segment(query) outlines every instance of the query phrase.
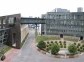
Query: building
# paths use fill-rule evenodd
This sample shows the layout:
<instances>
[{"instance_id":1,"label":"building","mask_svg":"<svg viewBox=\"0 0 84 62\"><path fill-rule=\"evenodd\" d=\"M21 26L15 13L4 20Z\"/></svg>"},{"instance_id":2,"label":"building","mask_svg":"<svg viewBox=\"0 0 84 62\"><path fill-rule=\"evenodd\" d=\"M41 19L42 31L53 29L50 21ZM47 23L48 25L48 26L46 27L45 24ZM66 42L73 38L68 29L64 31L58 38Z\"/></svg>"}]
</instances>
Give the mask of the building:
<instances>
[{"instance_id":1,"label":"building","mask_svg":"<svg viewBox=\"0 0 84 62\"><path fill-rule=\"evenodd\" d=\"M53 12L71 12L69 10L60 8L55 8L55 9L51 11Z\"/></svg>"},{"instance_id":2,"label":"building","mask_svg":"<svg viewBox=\"0 0 84 62\"><path fill-rule=\"evenodd\" d=\"M77 10L77 12L83 12L83 8L82 7L78 7Z\"/></svg>"},{"instance_id":3,"label":"building","mask_svg":"<svg viewBox=\"0 0 84 62\"><path fill-rule=\"evenodd\" d=\"M21 15L19 14L12 14L14 15L1 16L0 19L0 43L2 43L2 44L6 42L8 45L18 48L21 48L21 44L25 39L26 35L27 37L28 31L28 25L22 24L20 23L21 19Z\"/></svg>"},{"instance_id":4,"label":"building","mask_svg":"<svg viewBox=\"0 0 84 62\"><path fill-rule=\"evenodd\" d=\"M4 44L10 45L11 46L15 48L19 48L17 49L21 48L22 45L26 39L29 32L29 28L27 27L29 27L28 24L34 24L33 27L36 28L36 33L37 31L38 26L39 28L39 24L45 24L45 20L40 18L29 18L21 17L21 14L12 14L14 15L9 15L1 16L0 19L0 46Z\"/></svg>"},{"instance_id":5,"label":"building","mask_svg":"<svg viewBox=\"0 0 84 62\"><path fill-rule=\"evenodd\" d=\"M47 23L41 26L42 28L41 27L41 32L42 34L53 35L60 35L60 34L72 36L83 36L84 38L84 12L69 12L65 11L67 12L47 12L47 14L43 14L42 17L42 18L47 19L46 22Z\"/></svg>"}]
</instances>

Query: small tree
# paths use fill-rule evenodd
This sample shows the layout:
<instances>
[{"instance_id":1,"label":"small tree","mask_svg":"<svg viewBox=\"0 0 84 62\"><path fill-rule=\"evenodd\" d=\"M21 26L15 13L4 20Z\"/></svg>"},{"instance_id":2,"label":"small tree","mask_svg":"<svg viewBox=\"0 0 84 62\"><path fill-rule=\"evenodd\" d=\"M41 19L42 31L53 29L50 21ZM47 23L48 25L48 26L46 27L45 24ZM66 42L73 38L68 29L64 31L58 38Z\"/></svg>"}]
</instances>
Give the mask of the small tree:
<instances>
[{"instance_id":1,"label":"small tree","mask_svg":"<svg viewBox=\"0 0 84 62\"><path fill-rule=\"evenodd\" d=\"M43 49L46 48L46 43L44 41L40 41L37 45L37 46L39 49Z\"/></svg>"},{"instance_id":2,"label":"small tree","mask_svg":"<svg viewBox=\"0 0 84 62\"><path fill-rule=\"evenodd\" d=\"M55 55L59 52L60 48L59 45L55 44L53 44L51 48L51 54Z\"/></svg>"},{"instance_id":3,"label":"small tree","mask_svg":"<svg viewBox=\"0 0 84 62\"><path fill-rule=\"evenodd\" d=\"M68 49L71 54L76 54L77 50L77 47L73 44L72 44L68 46Z\"/></svg>"}]
</instances>

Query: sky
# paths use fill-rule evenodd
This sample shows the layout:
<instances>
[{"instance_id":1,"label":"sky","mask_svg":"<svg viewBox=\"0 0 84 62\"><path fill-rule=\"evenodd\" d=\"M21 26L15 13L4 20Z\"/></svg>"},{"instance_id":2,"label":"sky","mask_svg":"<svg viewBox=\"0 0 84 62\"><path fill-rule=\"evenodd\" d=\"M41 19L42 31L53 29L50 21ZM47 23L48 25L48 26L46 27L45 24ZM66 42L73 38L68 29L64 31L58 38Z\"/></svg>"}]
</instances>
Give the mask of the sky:
<instances>
[{"instance_id":1,"label":"sky","mask_svg":"<svg viewBox=\"0 0 84 62\"><path fill-rule=\"evenodd\" d=\"M76 12L77 11L77 7L83 7L84 10L84 0L0 0L0 16L2 16L7 15L20 13L22 17L31 17L29 16L36 17L41 17L42 14L46 14L46 13L51 11L56 8L62 8L70 10L72 12Z\"/></svg>"}]
</instances>

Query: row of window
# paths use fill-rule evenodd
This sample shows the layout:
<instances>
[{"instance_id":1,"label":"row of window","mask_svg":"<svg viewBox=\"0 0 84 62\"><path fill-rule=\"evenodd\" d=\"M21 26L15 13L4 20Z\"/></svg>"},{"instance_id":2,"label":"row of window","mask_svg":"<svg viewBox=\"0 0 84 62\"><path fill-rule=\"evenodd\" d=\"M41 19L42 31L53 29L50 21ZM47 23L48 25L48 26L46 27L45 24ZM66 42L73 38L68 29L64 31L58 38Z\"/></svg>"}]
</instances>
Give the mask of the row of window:
<instances>
[{"instance_id":1,"label":"row of window","mask_svg":"<svg viewBox=\"0 0 84 62\"><path fill-rule=\"evenodd\" d=\"M84 25L84 21L66 21L68 20L64 21L58 21L52 20L54 21L48 21L45 23L50 24L56 24L60 25L58 24L70 25L82 25L83 26Z\"/></svg>"},{"instance_id":2,"label":"row of window","mask_svg":"<svg viewBox=\"0 0 84 62\"><path fill-rule=\"evenodd\" d=\"M5 18L1 20L0 19L0 24L6 24L8 21L8 24L12 24L15 23L15 18L13 17L8 17L10 18L6 19Z\"/></svg>"},{"instance_id":3,"label":"row of window","mask_svg":"<svg viewBox=\"0 0 84 62\"><path fill-rule=\"evenodd\" d=\"M84 31L80 30L63 30L59 29L61 30L55 29L47 29L47 31L52 32L80 32L84 33Z\"/></svg>"},{"instance_id":4,"label":"row of window","mask_svg":"<svg viewBox=\"0 0 84 62\"><path fill-rule=\"evenodd\" d=\"M64 14L49 14L48 13L47 18L52 19L84 19L83 16L84 15L76 15Z\"/></svg>"}]
</instances>

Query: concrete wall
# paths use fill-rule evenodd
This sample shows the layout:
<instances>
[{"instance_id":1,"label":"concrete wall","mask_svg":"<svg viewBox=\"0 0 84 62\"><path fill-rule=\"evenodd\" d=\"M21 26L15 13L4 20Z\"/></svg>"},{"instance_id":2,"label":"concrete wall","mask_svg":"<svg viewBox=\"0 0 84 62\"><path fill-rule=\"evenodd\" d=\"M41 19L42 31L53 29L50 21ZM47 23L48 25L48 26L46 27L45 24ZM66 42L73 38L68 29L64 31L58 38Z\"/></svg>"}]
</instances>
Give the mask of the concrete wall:
<instances>
[{"instance_id":1,"label":"concrete wall","mask_svg":"<svg viewBox=\"0 0 84 62\"><path fill-rule=\"evenodd\" d=\"M22 26L21 24L21 43L25 38L28 33L29 33L28 30L28 25L23 24Z\"/></svg>"}]
</instances>

